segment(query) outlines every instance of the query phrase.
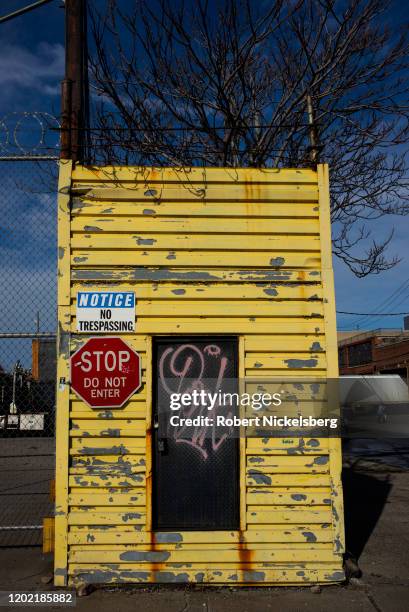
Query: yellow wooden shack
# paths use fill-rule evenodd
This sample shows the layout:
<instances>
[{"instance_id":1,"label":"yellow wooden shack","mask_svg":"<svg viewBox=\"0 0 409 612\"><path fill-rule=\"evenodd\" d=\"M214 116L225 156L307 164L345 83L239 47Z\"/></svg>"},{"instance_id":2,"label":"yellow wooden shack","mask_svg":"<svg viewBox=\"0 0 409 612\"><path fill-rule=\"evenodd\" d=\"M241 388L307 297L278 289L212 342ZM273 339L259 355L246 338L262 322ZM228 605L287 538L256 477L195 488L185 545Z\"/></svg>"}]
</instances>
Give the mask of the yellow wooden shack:
<instances>
[{"instance_id":1,"label":"yellow wooden shack","mask_svg":"<svg viewBox=\"0 0 409 612\"><path fill-rule=\"evenodd\" d=\"M190 344L193 337L200 349L215 355L218 339L237 355L235 375L245 379L308 375L325 379L338 377L335 310L331 251L328 167L322 164L315 169L238 169L206 168L86 167L62 160L60 167L58 207L58 350L55 545L55 584L197 582L213 584L247 585L332 583L342 581L344 545L340 439L334 438L243 438L237 441L237 463L224 454L217 467L222 475L214 494L207 491L208 508L218 509L216 518L197 517L193 498L184 497L194 491L205 504L197 487L202 472L195 470L195 448L178 464L183 492L163 497L170 471L158 487L155 460L153 417L158 361L169 354L168 341ZM70 390L70 356L88 337L75 331L76 292L89 289L133 291L136 297L136 330L122 338L142 356L143 387L119 410L96 410L89 407ZM174 523L167 513L166 504L173 505ZM213 467L205 478L218 480ZM183 498L191 505L185 513Z\"/></svg>"}]
</instances>

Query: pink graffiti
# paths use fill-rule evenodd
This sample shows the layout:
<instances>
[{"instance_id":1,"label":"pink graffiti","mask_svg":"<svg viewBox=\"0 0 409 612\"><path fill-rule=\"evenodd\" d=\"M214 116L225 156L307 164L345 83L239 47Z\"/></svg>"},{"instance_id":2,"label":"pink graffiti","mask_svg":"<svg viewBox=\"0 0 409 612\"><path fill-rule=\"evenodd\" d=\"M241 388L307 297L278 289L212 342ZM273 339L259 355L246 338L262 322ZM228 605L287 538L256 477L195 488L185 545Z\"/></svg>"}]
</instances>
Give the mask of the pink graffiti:
<instances>
[{"instance_id":1,"label":"pink graffiti","mask_svg":"<svg viewBox=\"0 0 409 612\"><path fill-rule=\"evenodd\" d=\"M221 350L219 346L215 345L207 345L203 350L204 353L209 355L212 356L218 356L221 354Z\"/></svg>"},{"instance_id":2,"label":"pink graffiti","mask_svg":"<svg viewBox=\"0 0 409 612\"><path fill-rule=\"evenodd\" d=\"M222 384L229 361L226 356L221 357L222 351L220 346L213 344L207 345L202 350L194 344L182 344L176 350L172 347L167 348L161 356L159 364L159 375L162 386L168 394L175 393L190 392L203 389L214 392L221 388ZM212 426L200 426L188 428L184 425L178 428L172 428L172 439L179 444L186 444L196 449L205 461L208 457L208 452L205 446L205 440L210 438L211 449L215 454L229 436L227 432L218 437L214 423ZM205 370L206 356L220 358L215 389L205 389L203 375ZM208 415L207 406L192 406L183 408L181 416L189 418ZM167 370L177 382L176 389L171 389L168 383L170 379L164 375ZM199 364L199 373L193 379L189 379L189 372L193 372L193 366L195 362ZM187 354L180 368L176 368L176 361L186 350ZM213 411L213 418L220 407L216 405ZM226 416L232 416L231 412ZM189 428L190 433L186 434Z\"/></svg>"}]
</instances>

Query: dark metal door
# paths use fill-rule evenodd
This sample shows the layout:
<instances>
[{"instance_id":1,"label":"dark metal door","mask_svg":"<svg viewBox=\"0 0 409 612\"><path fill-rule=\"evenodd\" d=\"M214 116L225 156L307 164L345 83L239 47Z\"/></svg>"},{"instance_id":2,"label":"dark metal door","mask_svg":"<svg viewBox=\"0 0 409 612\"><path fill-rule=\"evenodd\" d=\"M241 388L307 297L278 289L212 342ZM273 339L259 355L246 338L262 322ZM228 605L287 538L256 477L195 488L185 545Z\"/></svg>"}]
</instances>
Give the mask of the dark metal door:
<instances>
[{"instance_id":1,"label":"dark metal door","mask_svg":"<svg viewBox=\"0 0 409 612\"><path fill-rule=\"evenodd\" d=\"M155 343L154 358L154 392L152 449L153 463L153 527L157 530L223 530L239 528L239 450L238 439L232 437L230 432L211 427L178 428L169 426L169 416L177 414L181 417L210 416L214 419L217 407L210 412L206 406L181 408L176 412L168 410L171 393L191 391L193 388L224 392L237 392L237 339L223 337L201 338L159 338ZM235 409L231 408L226 409L232 415Z\"/></svg>"}]
</instances>

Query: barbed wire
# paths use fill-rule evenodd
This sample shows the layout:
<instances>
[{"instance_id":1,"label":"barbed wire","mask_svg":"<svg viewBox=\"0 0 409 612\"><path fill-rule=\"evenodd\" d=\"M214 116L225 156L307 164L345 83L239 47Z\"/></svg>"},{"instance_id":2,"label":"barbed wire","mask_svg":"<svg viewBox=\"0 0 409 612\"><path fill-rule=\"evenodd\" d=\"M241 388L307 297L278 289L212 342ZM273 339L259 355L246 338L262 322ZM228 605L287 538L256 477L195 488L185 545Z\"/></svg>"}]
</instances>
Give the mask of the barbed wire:
<instances>
[{"instance_id":1,"label":"barbed wire","mask_svg":"<svg viewBox=\"0 0 409 612\"><path fill-rule=\"evenodd\" d=\"M59 119L49 112L27 111L13 111L0 117L0 159L18 157L37 157L42 158L45 156L58 157L60 144L60 137L61 125Z\"/></svg>"}]
</instances>

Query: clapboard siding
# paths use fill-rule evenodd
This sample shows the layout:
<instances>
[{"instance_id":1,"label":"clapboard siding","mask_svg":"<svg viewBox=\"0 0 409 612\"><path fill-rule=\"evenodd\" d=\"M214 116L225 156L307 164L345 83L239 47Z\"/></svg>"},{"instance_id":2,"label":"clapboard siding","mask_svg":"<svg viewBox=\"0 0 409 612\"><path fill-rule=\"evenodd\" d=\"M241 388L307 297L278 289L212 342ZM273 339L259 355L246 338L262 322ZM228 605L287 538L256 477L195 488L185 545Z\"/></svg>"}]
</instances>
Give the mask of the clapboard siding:
<instances>
[{"instance_id":1,"label":"clapboard siding","mask_svg":"<svg viewBox=\"0 0 409 612\"><path fill-rule=\"evenodd\" d=\"M328 439L248 438L241 446L241 531L161 533L151 532L151 463L150 440L151 392L151 336L163 334L233 334L241 338L240 372L247 377L247 392L257 389L257 377L334 376L333 318L328 308L334 306L329 255L328 188L325 168L277 170L213 169L88 168L77 166L71 172L63 162L60 175L59 268L59 315L62 333L70 335L70 353L77 349L88 337L76 333L76 292L90 289L134 291L136 295L136 334L123 337L142 357L143 388L120 410L93 410L67 389L59 399L58 449L56 540L56 584L139 582L203 582L227 584L288 584L342 581L342 512L339 443ZM318 396L288 407L287 414L321 409L323 396ZM60 353L59 376L66 376L68 355ZM68 193L60 188L69 185Z\"/></svg>"}]
</instances>

